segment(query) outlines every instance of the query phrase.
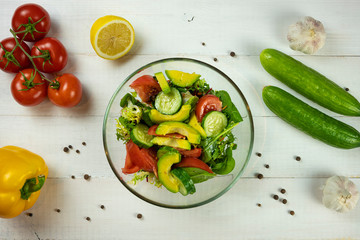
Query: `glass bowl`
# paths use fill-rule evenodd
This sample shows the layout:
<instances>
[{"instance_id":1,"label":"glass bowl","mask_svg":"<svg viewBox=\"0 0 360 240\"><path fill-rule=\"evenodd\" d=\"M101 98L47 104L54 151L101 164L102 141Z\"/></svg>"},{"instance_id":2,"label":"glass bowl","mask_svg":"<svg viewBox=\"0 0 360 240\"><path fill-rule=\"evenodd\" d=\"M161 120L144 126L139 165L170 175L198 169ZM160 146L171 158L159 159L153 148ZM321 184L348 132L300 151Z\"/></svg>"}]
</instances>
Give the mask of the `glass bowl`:
<instances>
[{"instance_id":1,"label":"glass bowl","mask_svg":"<svg viewBox=\"0 0 360 240\"><path fill-rule=\"evenodd\" d=\"M253 121L250 109L244 96L235 83L226 75L218 69L206 63L197 60L185 58L170 58L156 61L148 64L135 71L122 82L113 95L110 100L105 113L103 125L103 142L106 155L109 163L116 176L127 189L141 199L155 205L168 208L189 208L199 206L210 202L220 197L234 185L243 172L250 158L254 139L254 130ZM124 144L116 139L116 120L119 116L121 108L119 103L122 97L130 91L134 91L129 86L134 80L143 75L153 75L158 72L165 72L165 70L178 70L191 73L194 72L200 74L214 90L226 90L230 95L233 102L239 110L244 120L233 129L233 133L236 137L237 149L232 152L236 163L234 170L229 175L219 175L207 181L196 184L196 192L191 195L184 196L179 193L174 194L170 192L163 186L159 188L145 180L134 185L128 182L134 178L132 174L129 175L123 174L121 168L123 168L125 163L126 149Z\"/></svg>"}]
</instances>

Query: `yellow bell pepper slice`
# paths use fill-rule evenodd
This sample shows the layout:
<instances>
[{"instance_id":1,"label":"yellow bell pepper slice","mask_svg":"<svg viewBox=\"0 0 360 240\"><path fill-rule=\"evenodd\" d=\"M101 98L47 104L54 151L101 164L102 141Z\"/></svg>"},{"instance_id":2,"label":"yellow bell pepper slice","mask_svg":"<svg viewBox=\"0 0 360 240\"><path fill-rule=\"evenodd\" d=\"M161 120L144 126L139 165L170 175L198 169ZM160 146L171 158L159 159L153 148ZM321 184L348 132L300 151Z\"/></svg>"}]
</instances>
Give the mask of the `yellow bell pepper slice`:
<instances>
[{"instance_id":1,"label":"yellow bell pepper slice","mask_svg":"<svg viewBox=\"0 0 360 240\"><path fill-rule=\"evenodd\" d=\"M20 147L12 146L7 146L0 149L0 218L12 218L17 216L34 205L40 195L40 191L48 175L48 168L44 160L40 156Z\"/></svg>"}]
</instances>

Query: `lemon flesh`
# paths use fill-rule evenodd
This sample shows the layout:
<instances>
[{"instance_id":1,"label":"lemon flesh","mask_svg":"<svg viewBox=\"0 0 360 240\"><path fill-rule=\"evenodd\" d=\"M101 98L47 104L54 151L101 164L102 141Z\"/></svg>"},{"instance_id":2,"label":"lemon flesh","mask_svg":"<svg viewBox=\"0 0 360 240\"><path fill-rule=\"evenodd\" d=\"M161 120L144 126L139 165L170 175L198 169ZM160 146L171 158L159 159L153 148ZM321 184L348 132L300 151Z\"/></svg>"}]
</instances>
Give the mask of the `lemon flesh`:
<instances>
[{"instance_id":1,"label":"lemon flesh","mask_svg":"<svg viewBox=\"0 0 360 240\"><path fill-rule=\"evenodd\" d=\"M90 36L92 45L96 53L101 57L107 59L113 60L119 58L127 53L131 48L134 42L135 34L133 28L129 22L123 18L115 16L104 16L106 17L99 18L93 25L90 32Z\"/></svg>"}]
</instances>

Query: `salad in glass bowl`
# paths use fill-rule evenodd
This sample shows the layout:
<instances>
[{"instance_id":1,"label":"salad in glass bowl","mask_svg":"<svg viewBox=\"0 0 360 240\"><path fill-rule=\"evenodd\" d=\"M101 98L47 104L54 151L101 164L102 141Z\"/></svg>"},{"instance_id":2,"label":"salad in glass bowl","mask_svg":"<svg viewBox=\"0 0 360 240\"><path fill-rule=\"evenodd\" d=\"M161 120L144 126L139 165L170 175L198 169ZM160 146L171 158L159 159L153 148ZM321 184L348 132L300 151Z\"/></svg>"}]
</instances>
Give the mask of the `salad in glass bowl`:
<instances>
[{"instance_id":1,"label":"salad in glass bowl","mask_svg":"<svg viewBox=\"0 0 360 240\"><path fill-rule=\"evenodd\" d=\"M200 71L187 71L175 66L163 67L159 72L155 66L157 62L150 64L154 74L144 71L138 71L126 81L128 88L119 95L119 91L115 93L108 107L104 122L104 145L111 166L123 184L131 191L141 198L157 205L168 207L186 207L200 205L218 197L232 186L240 175L248 161L252 146L253 138L253 126L250 112L247 103L243 117L227 90L214 89ZM123 159L115 165L114 160L110 155L107 140L109 136L107 124L109 124L109 110L114 103L119 105L117 116L110 116L113 121L112 136L118 142L118 146L124 146L122 150L118 149ZM246 124L246 146L245 159L237 160L238 139L240 135L236 130ZM204 189L209 187L208 181L213 183L213 189L204 195ZM156 195L156 191L161 191L160 195L166 195L167 201ZM185 60L189 63L205 64L194 60ZM181 194L190 200L173 200L177 198L184 199ZM146 65L142 70L149 69ZM143 185L147 185L146 191Z\"/></svg>"}]
</instances>

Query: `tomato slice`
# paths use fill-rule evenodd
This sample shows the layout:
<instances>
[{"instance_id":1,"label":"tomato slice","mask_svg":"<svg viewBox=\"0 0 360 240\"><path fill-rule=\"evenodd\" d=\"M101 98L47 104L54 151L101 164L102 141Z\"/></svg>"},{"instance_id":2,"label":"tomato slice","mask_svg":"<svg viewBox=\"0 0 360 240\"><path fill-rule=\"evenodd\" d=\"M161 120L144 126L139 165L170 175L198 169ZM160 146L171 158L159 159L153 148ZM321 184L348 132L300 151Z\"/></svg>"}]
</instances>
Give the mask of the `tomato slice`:
<instances>
[{"instance_id":1,"label":"tomato slice","mask_svg":"<svg viewBox=\"0 0 360 240\"><path fill-rule=\"evenodd\" d=\"M182 156L187 157L197 158L201 156L202 150L201 148L195 148L191 150L187 150L178 148L176 148Z\"/></svg>"},{"instance_id":2,"label":"tomato slice","mask_svg":"<svg viewBox=\"0 0 360 240\"><path fill-rule=\"evenodd\" d=\"M133 164L134 165L141 169L145 171L154 172L157 177L157 166L156 151L153 149L142 149L140 148L134 143L130 140L126 145L127 155L128 153L131 160L130 160Z\"/></svg>"},{"instance_id":3,"label":"tomato slice","mask_svg":"<svg viewBox=\"0 0 360 240\"><path fill-rule=\"evenodd\" d=\"M131 158L129 152L127 152L125 163L125 165L123 169L122 167L122 172L125 174L132 174L137 172L141 169L138 166L134 165L134 164L131 160Z\"/></svg>"},{"instance_id":4,"label":"tomato slice","mask_svg":"<svg viewBox=\"0 0 360 240\"><path fill-rule=\"evenodd\" d=\"M198 121L201 122L202 122L203 117L209 112L212 111L222 111L222 103L220 99L214 95L208 94L209 95L204 95L204 96L200 98L196 106L195 113Z\"/></svg>"},{"instance_id":5,"label":"tomato slice","mask_svg":"<svg viewBox=\"0 0 360 240\"><path fill-rule=\"evenodd\" d=\"M183 158L182 158L181 162L174 165L175 169L177 167L192 167L201 169L206 171L210 173L214 173L206 163L201 160L197 158L189 157L185 157Z\"/></svg>"},{"instance_id":6,"label":"tomato slice","mask_svg":"<svg viewBox=\"0 0 360 240\"><path fill-rule=\"evenodd\" d=\"M142 100L143 101L147 103L151 103L155 98L155 97L161 90L161 88L159 84L152 76L148 75L143 75L135 80L130 86L130 87L134 89Z\"/></svg>"},{"instance_id":7,"label":"tomato slice","mask_svg":"<svg viewBox=\"0 0 360 240\"><path fill-rule=\"evenodd\" d=\"M158 126L159 125L154 125L150 127L148 131L149 136L150 135L157 136L162 136L176 138L185 139L186 137L182 135L177 133L173 133L164 135L160 135L156 134L156 130Z\"/></svg>"}]
</instances>

